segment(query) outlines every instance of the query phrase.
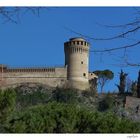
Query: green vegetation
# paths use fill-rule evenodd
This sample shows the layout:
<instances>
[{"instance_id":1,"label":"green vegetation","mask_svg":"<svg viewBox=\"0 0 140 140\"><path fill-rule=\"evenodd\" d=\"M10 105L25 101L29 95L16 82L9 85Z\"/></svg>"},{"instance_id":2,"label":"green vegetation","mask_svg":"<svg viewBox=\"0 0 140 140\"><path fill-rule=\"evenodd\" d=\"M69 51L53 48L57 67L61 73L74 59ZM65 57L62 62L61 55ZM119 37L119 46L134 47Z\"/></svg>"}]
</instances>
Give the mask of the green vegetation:
<instances>
[{"instance_id":1,"label":"green vegetation","mask_svg":"<svg viewBox=\"0 0 140 140\"><path fill-rule=\"evenodd\" d=\"M16 94L14 90L12 89L7 89L3 91L1 89L0 92L0 123L3 124L10 115L15 109L16 99Z\"/></svg>"},{"instance_id":2,"label":"green vegetation","mask_svg":"<svg viewBox=\"0 0 140 140\"><path fill-rule=\"evenodd\" d=\"M52 93L48 90L47 90L44 92L43 92L39 89L35 91L32 92L31 90L25 92L25 91L20 90L17 88L16 90L15 88L16 94L16 98L17 96L16 101L16 108L19 110L23 108L39 104L43 104L48 102L50 99L52 95Z\"/></svg>"},{"instance_id":3,"label":"green vegetation","mask_svg":"<svg viewBox=\"0 0 140 140\"><path fill-rule=\"evenodd\" d=\"M140 98L140 70L138 76L137 89L137 97Z\"/></svg>"},{"instance_id":4,"label":"green vegetation","mask_svg":"<svg viewBox=\"0 0 140 140\"><path fill-rule=\"evenodd\" d=\"M1 121L0 130L1 133L140 133L140 122L134 122L125 118L117 116L111 109L113 108L114 104L114 98L111 94L105 95L100 99L96 100L97 98L95 92L86 91L81 93L81 92L72 89L56 88L52 92L48 90L44 91L40 90L35 90L35 92L31 92L28 94L24 94L19 90L9 89L0 91L0 123ZM98 108L92 108L96 106Z\"/></svg>"},{"instance_id":5,"label":"green vegetation","mask_svg":"<svg viewBox=\"0 0 140 140\"><path fill-rule=\"evenodd\" d=\"M119 72L120 76L120 82L118 86L117 84L118 90L119 88L119 93L122 94L126 93L125 92L126 86L126 78L128 75L128 74L123 72L123 70L121 70L120 74Z\"/></svg>"},{"instance_id":6,"label":"green vegetation","mask_svg":"<svg viewBox=\"0 0 140 140\"><path fill-rule=\"evenodd\" d=\"M53 94L52 99L58 102L63 103L69 103L73 104L77 102L77 96L76 98L77 94L77 91L73 89L58 88L56 88L53 92Z\"/></svg>"},{"instance_id":7,"label":"green vegetation","mask_svg":"<svg viewBox=\"0 0 140 140\"><path fill-rule=\"evenodd\" d=\"M112 96L108 94L99 102L98 110L101 111L105 111L113 108L114 104L114 100L113 96Z\"/></svg>"},{"instance_id":8,"label":"green vegetation","mask_svg":"<svg viewBox=\"0 0 140 140\"><path fill-rule=\"evenodd\" d=\"M78 108L78 107L74 105L70 105L62 103L52 102L53 103L49 103L46 105L40 105L29 108L25 110L21 113L18 112L11 117L6 128L7 131L13 133L119 133L117 132L124 133L136 133L140 132L140 128L138 124L125 119L120 119L113 114L108 112L109 113L105 113L93 112L83 108Z\"/></svg>"}]
</instances>

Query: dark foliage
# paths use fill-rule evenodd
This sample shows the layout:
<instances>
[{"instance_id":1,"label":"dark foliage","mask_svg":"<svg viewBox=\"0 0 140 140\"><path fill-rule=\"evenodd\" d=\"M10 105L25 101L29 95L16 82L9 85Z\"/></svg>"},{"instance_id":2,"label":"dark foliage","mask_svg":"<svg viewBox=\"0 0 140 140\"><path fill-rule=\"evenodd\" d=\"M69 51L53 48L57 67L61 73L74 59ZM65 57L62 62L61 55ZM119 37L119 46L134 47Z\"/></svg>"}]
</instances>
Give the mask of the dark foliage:
<instances>
[{"instance_id":1,"label":"dark foliage","mask_svg":"<svg viewBox=\"0 0 140 140\"><path fill-rule=\"evenodd\" d=\"M3 133L140 133L140 126L139 122L135 122L128 120L124 118L118 117L113 113L110 112L114 105L114 97L110 94L106 95L102 95L103 97L100 104L101 105L99 110L103 112L95 111L91 105L91 103L94 107L94 102L90 102L96 97L91 94L87 92L81 93L75 90L71 89L55 88L57 89L53 91L52 95L48 99L49 92L45 94L39 93L39 91L28 94L21 94L17 95L14 90L10 89L0 91L0 110L1 108L0 117L0 132ZM17 108L17 103L21 105L21 109ZM79 98L81 100L79 103ZM22 99L23 96L23 101Z\"/></svg>"},{"instance_id":2,"label":"dark foliage","mask_svg":"<svg viewBox=\"0 0 140 140\"><path fill-rule=\"evenodd\" d=\"M5 127L4 127L7 122L7 121L10 117L13 112L15 111L16 99L16 94L14 90L12 89L8 89L4 90L0 90L0 131L1 133L5 132Z\"/></svg>"},{"instance_id":3,"label":"dark foliage","mask_svg":"<svg viewBox=\"0 0 140 140\"><path fill-rule=\"evenodd\" d=\"M72 104L77 102L77 94L78 94L76 90L75 89L61 88L56 88L53 92L52 100L54 100L58 102L67 103L71 103Z\"/></svg>"},{"instance_id":4,"label":"dark foliage","mask_svg":"<svg viewBox=\"0 0 140 140\"><path fill-rule=\"evenodd\" d=\"M25 86L21 85L23 86L18 87L15 89L16 93L16 107L18 110L23 108L39 104L43 104L49 102L49 99L50 101L52 95L51 91L42 86L39 85L39 86L30 87L26 85L27 86L23 85Z\"/></svg>"},{"instance_id":5,"label":"dark foliage","mask_svg":"<svg viewBox=\"0 0 140 140\"><path fill-rule=\"evenodd\" d=\"M108 94L106 95L105 96L99 103L98 110L101 111L105 111L109 109L113 108L115 99L112 97L114 96L112 96Z\"/></svg>"},{"instance_id":6,"label":"dark foliage","mask_svg":"<svg viewBox=\"0 0 140 140\"><path fill-rule=\"evenodd\" d=\"M131 87L131 91L132 95L133 96L137 97L137 81L132 81Z\"/></svg>"},{"instance_id":7,"label":"dark foliage","mask_svg":"<svg viewBox=\"0 0 140 140\"><path fill-rule=\"evenodd\" d=\"M126 85L126 78L128 74L123 72L123 70L121 70L120 77L120 84L118 85L117 86L119 90L120 95L121 94L124 94L125 93Z\"/></svg>"},{"instance_id":8,"label":"dark foliage","mask_svg":"<svg viewBox=\"0 0 140 140\"><path fill-rule=\"evenodd\" d=\"M8 89L4 90L0 90L0 124L3 124L14 110L15 110L16 98L16 94L14 90L12 89Z\"/></svg>"},{"instance_id":9,"label":"dark foliage","mask_svg":"<svg viewBox=\"0 0 140 140\"><path fill-rule=\"evenodd\" d=\"M10 119L6 128L7 132L16 133L135 133L133 132L138 133L140 132L140 127L139 123L135 123L129 120L123 119L117 117L113 114L109 112L107 113L92 112L84 108L80 108L74 105L60 103L52 102L53 103L49 103L46 105L41 105L35 106L25 110L25 111L15 113L11 119Z\"/></svg>"},{"instance_id":10,"label":"dark foliage","mask_svg":"<svg viewBox=\"0 0 140 140\"><path fill-rule=\"evenodd\" d=\"M140 70L139 72L137 85L137 97L140 98Z\"/></svg>"},{"instance_id":11,"label":"dark foliage","mask_svg":"<svg viewBox=\"0 0 140 140\"><path fill-rule=\"evenodd\" d=\"M83 96L88 97L94 97L98 95L96 90L94 89L89 89L91 90L86 90L81 93Z\"/></svg>"}]
</instances>

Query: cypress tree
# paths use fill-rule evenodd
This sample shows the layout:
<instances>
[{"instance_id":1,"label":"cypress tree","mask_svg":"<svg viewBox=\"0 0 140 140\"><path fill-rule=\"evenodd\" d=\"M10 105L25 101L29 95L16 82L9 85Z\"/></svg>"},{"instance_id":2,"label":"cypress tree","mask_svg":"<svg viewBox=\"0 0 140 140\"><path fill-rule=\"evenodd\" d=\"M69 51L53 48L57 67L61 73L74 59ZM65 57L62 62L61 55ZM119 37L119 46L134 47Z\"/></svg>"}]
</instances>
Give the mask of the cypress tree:
<instances>
[{"instance_id":1,"label":"cypress tree","mask_svg":"<svg viewBox=\"0 0 140 140\"><path fill-rule=\"evenodd\" d=\"M121 70L120 77L120 84L118 85L117 86L119 90L119 93L123 94L124 92L125 94L126 82L126 78L128 74L123 72L123 70Z\"/></svg>"},{"instance_id":2,"label":"cypress tree","mask_svg":"<svg viewBox=\"0 0 140 140\"><path fill-rule=\"evenodd\" d=\"M140 98L140 71L139 71L137 84L137 97Z\"/></svg>"}]
</instances>

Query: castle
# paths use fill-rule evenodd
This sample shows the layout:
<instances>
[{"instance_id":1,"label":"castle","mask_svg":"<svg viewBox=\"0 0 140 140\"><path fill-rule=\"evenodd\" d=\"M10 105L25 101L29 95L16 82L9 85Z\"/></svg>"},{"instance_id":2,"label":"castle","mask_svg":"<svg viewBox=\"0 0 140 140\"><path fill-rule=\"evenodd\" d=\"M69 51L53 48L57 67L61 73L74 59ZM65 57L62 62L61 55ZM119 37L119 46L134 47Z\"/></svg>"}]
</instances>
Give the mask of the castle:
<instances>
[{"instance_id":1,"label":"castle","mask_svg":"<svg viewBox=\"0 0 140 140\"><path fill-rule=\"evenodd\" d=\"M92 81L96 82L97 77L95 74L88 71L89 63L89 49L90 45L89 44L85 39L81 38L71 38L70 40L64 43L65 61L65 65L62 67L42 67L36 68L38 67L26 68L11 68L5 65L0 64L0 87L7 87L15 85L19 85L25 83L39 83L44 84L50 87L57 87L67 85L73 88L75 88L81 90L85 90L89 88L91 84L90 83L94 85Z\"/></svg>"}]
</instances>

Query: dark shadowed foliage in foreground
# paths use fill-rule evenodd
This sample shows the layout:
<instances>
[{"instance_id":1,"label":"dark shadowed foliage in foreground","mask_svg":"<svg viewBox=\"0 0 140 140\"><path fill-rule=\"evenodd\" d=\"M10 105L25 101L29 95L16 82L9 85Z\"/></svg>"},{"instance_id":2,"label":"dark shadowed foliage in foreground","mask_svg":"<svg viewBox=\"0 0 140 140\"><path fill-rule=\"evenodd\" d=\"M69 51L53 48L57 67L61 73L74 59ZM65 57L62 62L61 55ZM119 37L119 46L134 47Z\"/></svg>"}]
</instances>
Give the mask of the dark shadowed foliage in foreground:
<instances>
[{"instance_id":1,"label":"dark shadowed foliage in foreground","mask_svg":"<svg viewBox=\"0 0 140 140\"><path fill-rule=\"evenodd\" d=\"M95 111L91 105L97 102L92 101L96 97L89 95L91 94L86 95L75 90L69 89L62 89L56 88L51 95L49 92L41 94L40 92L30 93L30 95L26 94L27 95L17 94L13 89L9 89L1 91L0 92L0 132L3 133L140 133L140 123L129 120L121 117L117 117L113 112L109 112L109 110L101 112ZM104 98L104 102L107 108L111 108L112 104L112 98L110 98L111 94L109 97ZM18 103L22 106L19 110ZM22 101L22 96L24 98ZM17 99L19 99L18 101L17 103ZM26 102L27 99L27 104Z\"/></svg>"},{"instance_id":2,"label":"dark shadowed foliage in foreground","mask_svg":"<svg viewBox=\"0 0 140 140\"><path fill-rule=\"evenodd\" d=\"M8 121L7 125L5 129L7 132L14 133L139 133L140 131L140 124L131 121L126 119L122 119L117 117L113 114L109 112L107 113L92 112L84 108L80 108L74 105L66 104L62 103L52 102L53 103L49 103L46 105L40 105L29 108L21 112L16 112Z\"/></svg>"},{"instance_id":3,"label":"dark shadowed foliage in foreground","mask_svg":"<svg viewBox=\"0 0 140 140\"><path fill-rule=\"evenodd\" d=\"M77 94L78 94L76 90L72 89L60 88L56 88L53 92L52 100L54 100L58 102L67 103L72 103L72 104L77 102Z\"/></svg>"}]
</instances>

